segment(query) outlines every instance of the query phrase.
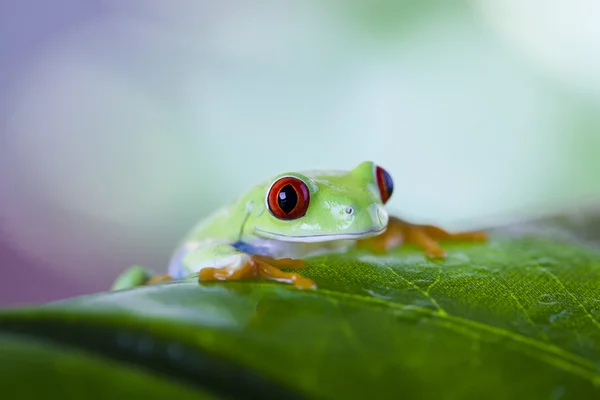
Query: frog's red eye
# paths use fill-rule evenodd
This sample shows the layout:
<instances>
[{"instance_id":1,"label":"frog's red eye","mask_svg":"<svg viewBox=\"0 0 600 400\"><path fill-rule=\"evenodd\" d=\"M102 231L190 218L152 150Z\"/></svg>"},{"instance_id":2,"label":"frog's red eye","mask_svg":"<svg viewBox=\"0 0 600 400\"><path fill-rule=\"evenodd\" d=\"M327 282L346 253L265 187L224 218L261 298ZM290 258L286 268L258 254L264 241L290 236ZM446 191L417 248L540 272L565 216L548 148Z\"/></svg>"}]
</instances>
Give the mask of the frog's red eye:
<instances>
[{"instance_id":1,"label":"frog's red eye","mask_svg":"<svg viewBox=\"0 0 600 400\"><path fill-rule=\"evenodd\" d=\"M384 205L391 198L394 188L393 180L388 172L384 169L376 165L375 172L375 177L380 193L381 199Z\"/></svg>"},{"instance_id":2,"label":"frog's red eye","mask_svg":"<svg viewBox=\"0 0 600 400\"><path fill-rule=\"evenodd\" d=\"M299 178L287 176L280 178L273 183L267 195L267 203L269 210L276 218L284 220L291 220L299 218L305 215L309 205L310 195L307 185Z\"/></svg>"}]
</instances>

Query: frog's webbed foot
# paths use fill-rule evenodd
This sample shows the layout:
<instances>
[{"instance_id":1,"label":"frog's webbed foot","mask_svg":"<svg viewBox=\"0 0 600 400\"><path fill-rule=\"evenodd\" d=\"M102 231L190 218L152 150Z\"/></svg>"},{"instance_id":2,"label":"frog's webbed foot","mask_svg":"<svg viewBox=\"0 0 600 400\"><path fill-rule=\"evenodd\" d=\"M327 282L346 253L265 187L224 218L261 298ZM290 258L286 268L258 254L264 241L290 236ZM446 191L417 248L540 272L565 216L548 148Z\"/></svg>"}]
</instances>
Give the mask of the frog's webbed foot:
<instances>
[{"instance_id":1,"label":"frog's webbed foot","mask_svg":"<svg viewBox=\"0 0 600 400\"><path fill-rule=\"evenodd\" d=\"M311 280L297 273L293 273L281 271L281 269L299 269L305 267L305 261L287 258L277 259L264 256L240 253L237 261L229 265L219 268L208 267L202 268L199 272L198 277L200 281L219 280L266 279L291 284L301 289L310 289L316 287L315 283Z\"/></svg>"},{"instance_id":2,"label":"frog's webbed foot","mask_svg":"<svg viewBox=\"0 0 600 400\"><path fill-rule=\"evenodd\" d=\"M487 234L481 231L450 233L440 228L429 225L418 225L409 223L394 217L390 217L386 231L382 234L372 238L357 241L357 247L369 247L376 251L386 251L405 243L410 243L415 244L423 249L428 256L434 258L441 258L445 257L446 253L438 242L456 240L454 241L481 242L487 240Z\"/></svg>"}]
</instances>

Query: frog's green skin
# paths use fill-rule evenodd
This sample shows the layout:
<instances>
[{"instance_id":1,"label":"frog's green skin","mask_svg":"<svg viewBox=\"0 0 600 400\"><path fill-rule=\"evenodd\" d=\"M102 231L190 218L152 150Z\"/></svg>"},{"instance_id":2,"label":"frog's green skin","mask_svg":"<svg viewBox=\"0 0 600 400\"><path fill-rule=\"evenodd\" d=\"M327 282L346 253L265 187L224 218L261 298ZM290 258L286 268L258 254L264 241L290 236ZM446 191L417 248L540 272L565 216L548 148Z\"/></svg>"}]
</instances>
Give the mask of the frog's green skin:
<instances>
[{"instance_id":1,"label":"frog's green skin","mask_svg":"<svg viewBox=\"0 0 600 400\"><path fill-rule=\"evenodd\" d=\"M355 244L356 240L375 236L385 232L389 218L384 206L375 176L376 164L367 160L350 171L310 171L298 173L284 173L258 185L245 194L234 204L222 208L210 217L196 225L181 244L171 260L167 273L174 278L181 278L196 273L206 267L227 267L233 271L244 264L252 253L278 258L290 258L297 259L321 253L342 251ZM274 181L285 176L298 177L307 184L310 194L310 202L305 215L293 220L281 220L272 215L267 206L267 194ZM148 279L148 273L139 267L134 267L118 278L112 289L120 289L141 284Z\"/></svg>"}]
</instances>

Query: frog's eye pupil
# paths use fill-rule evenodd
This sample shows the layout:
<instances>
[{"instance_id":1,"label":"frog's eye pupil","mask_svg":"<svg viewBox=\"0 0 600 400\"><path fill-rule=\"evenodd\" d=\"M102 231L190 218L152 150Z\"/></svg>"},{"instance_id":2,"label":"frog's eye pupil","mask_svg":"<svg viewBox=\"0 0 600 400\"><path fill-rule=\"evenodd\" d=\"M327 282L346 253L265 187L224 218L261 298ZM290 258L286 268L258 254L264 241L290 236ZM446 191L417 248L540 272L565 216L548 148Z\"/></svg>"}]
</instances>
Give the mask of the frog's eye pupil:
<instances>
[{"instance_id":1,"label":"frog's eye pupil","mask_svg":"<svg viewBox=\"0 0 600 400\"><path fill-rule=\"evenodd\" d=\"M273 183L267 195L267 205L272 215L279 219L288 220L299 218L305 215L310 201L310 194L307 186L301 179L294 177L289 176L280 178Z\"/></svg>"},{"instance_id":2,"label":"frog's eye pupil","mask_svg":"<svg viewBox=\"0 0 600 400\"><path fill-rule=\"evenodd\" d=\"M298 202L298 196L296 192L292 186L288 184L284 187L283 187L279 193L279 197L278 204L282 211L287 214L291 213L296 206Z\"/></svg>"},{"instance_id":3,"label":"frog's eye pupil","mask_svg":"<svg viewBox=\"0 0 600 400\"><path fill-rule=\"evenodd\" d=\"M379 189L382 202L386 204L391 197L394 190L394 184L390 174L384 169L382 167L376 166L375 171L375 178Z\"/></svg>"}]
</instances>

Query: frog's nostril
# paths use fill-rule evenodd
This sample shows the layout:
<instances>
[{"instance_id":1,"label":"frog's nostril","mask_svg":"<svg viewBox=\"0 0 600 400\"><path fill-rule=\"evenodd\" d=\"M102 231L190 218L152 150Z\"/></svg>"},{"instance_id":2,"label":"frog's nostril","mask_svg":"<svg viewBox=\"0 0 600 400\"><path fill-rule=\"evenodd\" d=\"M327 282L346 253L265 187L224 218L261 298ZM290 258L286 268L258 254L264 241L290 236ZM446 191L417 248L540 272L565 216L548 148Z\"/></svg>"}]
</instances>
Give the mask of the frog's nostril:
<instances>
[{"instance_id":1,"label":"frog's nostril","mask_svg":"<svg viewBox=\"0 0 600 400\"><path fill-rule=\"evenodd\" d=\"M346 207L345 209L345 213L349 215L352 215L354 212L354 208L352 207Z\"/></svg>"}]
</instances>

